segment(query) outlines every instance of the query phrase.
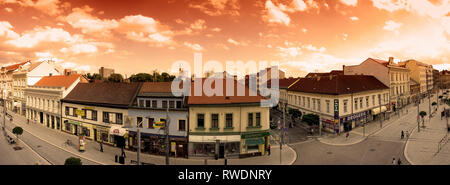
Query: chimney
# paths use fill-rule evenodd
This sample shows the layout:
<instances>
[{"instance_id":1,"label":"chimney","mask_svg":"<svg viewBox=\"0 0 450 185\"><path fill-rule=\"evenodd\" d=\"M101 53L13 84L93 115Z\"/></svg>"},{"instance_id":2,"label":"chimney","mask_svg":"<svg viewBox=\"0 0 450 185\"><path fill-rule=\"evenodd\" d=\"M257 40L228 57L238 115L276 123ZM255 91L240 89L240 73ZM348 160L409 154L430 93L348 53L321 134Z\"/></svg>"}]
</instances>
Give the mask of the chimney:
<instances>
[{"instance_id":1,"label":"chimney","mask_svg":"<svg viewBox=\"0 0 450 185\"><path fill-rule=\"evenodd\" d=\"M393 62L394 58L393 57L389 57L389 64L393 64Z\"/></svg>"},{"instance_id":2,"label":"chimney","mask_svg":"<svg viewBox=\"0 0 450 185\"><path fill-rule=\"evenodd\" d=\"M52 73L49 73L49 77L52 77Z\"/></svg>"},{"instance_id":3,"label":"chimney","mask_svg":"<svg viewBox=\"0 0 450 185\"><path fill-rule=\"evenodd\" d=\"M237 80L237 75L234 75L234 80Z\"/></svg>"}]
</instances>

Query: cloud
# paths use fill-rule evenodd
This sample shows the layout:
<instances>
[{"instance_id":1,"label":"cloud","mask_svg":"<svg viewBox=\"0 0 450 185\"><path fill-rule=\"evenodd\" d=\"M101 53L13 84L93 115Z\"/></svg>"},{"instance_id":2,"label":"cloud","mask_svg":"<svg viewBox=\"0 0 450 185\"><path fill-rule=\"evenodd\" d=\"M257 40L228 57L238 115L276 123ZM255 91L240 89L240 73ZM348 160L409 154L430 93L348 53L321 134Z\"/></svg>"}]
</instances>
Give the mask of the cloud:
<instances>
[{"instance_id":1,"label":"cloud","mask_svg":"<svg viewBox=\"0 0 450 185\"><path fill-rule=\"evenodd\" d=\"M346 5L350 6L354 6L355 8L356 4L357 6L358 0L340 0L340 2Z\"/></svg>"},{"instance_id":2,"label":"cloud","mask_svg":"<svg viewBox=\"0 0 450 185\"><path fill-rule=\"evenodd\" d=\"M196 30L203 30L207 28L207 26L205 24L205 20L201 19L196 20L194 23L193 22L190 26L191 29Z\"/></svg>"},{"instance_id":3,"label":"cloud","mask_svg":"<svg viewBox=\"0 0 450 185\"><path fill-rule=\"evenodd\" d=\"M63 20L70 24L72 27L81 29L82 33L96 33L93 35L98 35L99 33L104 36L109 36L111 32L109 31L112 29L116 29L119 25L119 23L115 20L107 20L105 19L103 20L93 16L90 13L94 10L88 6L86 6L82 8L74 8L72 12L67 16L63 18Z\"/></svg>"},{"instance_id":4,"label":"cloud","mask_svg":"<svg viewBox=\"0 0 450 185\"><path fill-rule=\"evenodd\" d=\"M402 23L398 23L394 21L390 20L385 22L385 26L382 28L385 30L392 31L396 33L397 34L399 34L398 28L399 30L400 26L401 28L403 24Z\"/></svg>"},{"instance_id":5,"label":"cloud","mask_svg":"<svg viewBox=\"0 0 450 185\"><path fill-rule=\"evenodd\" d=\"M187 47L196 51L203 51L204 49L203 47L198 44L193 44L186 42L184 42L184 45Z\"/></svg>"},{"instance_id":6,"label":"cloud","mask_svg":"<svg viewBox=\"0 0 450 185\"><path fill-rule=\"evenodd\" d=\"M439 18L445 16L448 12L449 14L450 6L450 1L446 0L445 1L441 1L441 3L433 3L429 1L425 0L421 1L417 0L372 0L374 7L375 7L382 10L386 10L390 12L401 10L411 11L417 13L421 15L425 15L429 16L433 18Z\"/></svg>"},{"instance_id":7,"label":"cloud","mask_svg":"<svg viewBox=\"0 0 450 185\"><path fill-rule=\"evenodd\" d=\"M239 42L236 41L230 38L226 41L228 42L235 45L239 45Z\"/></svg>"},{"instance_id":8,"label":"cloud","mask_svg":"<svg viewBox=\"0 0 450 185\"><path fill-rule=\"evenodd\" d=\"M64 30L60 28L42 27L37 27L33 29L34 30L24 32L21 36L11 40L6 41L6 43L19 48L31 48L41 43L48 42L52 43L59 42L70 43L74 41L76 39L71 36L71 34Z\"/></svg>"},{"instance_id":9,"label":"cloud","mask_svg":"<svg viewBox=\"0 0 450 185\"><path fill-rule=\"evenodd\" d=\"M13 12L13 9L7 7L6 9L5 7L5 11L9 12Z\"/></svg>"},{"instance_id":10,"label":"cloud","mask_svg":"<svg viewBox=\"0 0 450 185\"><path fill-rule=\"evenodd\" d=\"M9 22L5 21L0 21L0 40L5 40L18 38L20 36L17 33L12 30L14 28Z\"/></svg>"},{"instance_id":11,"label":"cloud","mask_svg":"<svg viewBox=\"0 0 450 185\"><path fill-rule=\"evenodd\" d=\"M332 55L324 53L316 53L318 52L307 55L306 55L304 60L289 60L284 62L280 62L281 66L289 66L289 68L303 69L307 72L327 72L331 70L340 69L342 69L342 65L356 64L361 62L361 59L357 58L342 58L336 57Z\"/></svg>"},{"instance_id":12,"label":"cloud","mask_svg":"<svg viewBox=\"0 0 450 185\"><path fill-rule=\"evenodd\" d=\"M234 16L238 16L240 7L238 3L238 0L207 0L200 3L201 4L195 3L189 4L189 7L192 8L197 9L208 15L212 16L229 15Z\"/></svg>"},{"instance_id":13,"label":"cloud","mask_svg":"<svg viewBox=\"0 0 450 185\"><path fill-rule=\"evenodd\" d=\"M304 11L308 8L307 7L306 3L302 0L294 0L291 2L291 6L294 7L295 10L300 11Z\"/></svg>"},{"instance_id":14,"label":"cloud","mask_svg":"<svg viewBox=\"0 0 450 185\"><path fill-rule=\"evenodd\" d=\"M353 16L349 18L353 21L355 21L359 20L359 18L355 16Z\"/></svg>"},{"instance_id":15,"label":"cloud","mask_svg":"<svg viewBox=\"0 0 450 185\"><path fill-rule=\"evenodd\" d=\"M267 0L265 6L265 8L267 12L265 16L262 18L266 21L270 23L276 23L283 24L287 26L288 26L291 20L290 19L288 15L284 13L281 9L273 4L271 0Z\"/></svg>"},{"instance_id":16,"label":"cloud","mask_svg":"<svg viewBox=\"0 0 450 185\"><path fill-rule=\"evenodd\" d=\"M305 33L308 31L306 28L302 28L302 32Z\"/></svg>"},{"instance_id":17,"label":"cloud","mask_svg":"<svg viewBox=\"0 0 450 185\"><path fill-rule=\"evenodd\" d=\"M278 47L280 52L280 55L283 57L296 57L302 54L301 49L302 48L296 47L287 47L289 48Z\"/></svg>"},{"instance_id":18,"label":"cloud","mask_svg":"<svg viewBox=\"0 0 450 185\"><path fill-rule=\"evenodd\" d=\"M58 0L40 0L36 1L30 0L3 0L1 1L0 2L2 4L19 4L20 6L27 7L31 7L36 9L42 12L52 16L57 15L63 13L63 10L69 8L71 4L67 2L63 3Z\"/></svg>"},{"instance_id":19,"label":"cloud","mask_svg":"<svg viewBox=\"0 0 450 185\"><path fill-rule=\"evenodd\" d=\"M163 25L154 19L153 18L140 15L133 15L129 16L126 16L119 21L120 25L117 31L121 33L124 33L127 38L136 41L141 42L145 42L152 46L157 46L159 47L172 44L174 42L172 38L173 34L174 34L167 26Z\"/></svg>"},{"instance_id":20,"label":"cloud","mask_svg":"<svg viewBox=\"0 0 450 185\"><path fill-rule=\"evenodd\" d=\"M216 28L211 29L211 31L218 32L222 31L221 30L221 29L216 27Z\"/></svg>"}]
</instances>

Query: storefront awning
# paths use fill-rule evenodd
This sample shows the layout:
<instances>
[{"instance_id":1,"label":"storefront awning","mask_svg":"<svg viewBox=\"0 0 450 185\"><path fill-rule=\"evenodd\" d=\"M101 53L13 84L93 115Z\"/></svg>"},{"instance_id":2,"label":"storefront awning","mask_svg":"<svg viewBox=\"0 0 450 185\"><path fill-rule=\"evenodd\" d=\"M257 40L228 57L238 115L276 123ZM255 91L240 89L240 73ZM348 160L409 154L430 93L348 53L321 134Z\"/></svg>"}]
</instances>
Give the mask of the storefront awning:
<instances>
[{"instance_id":1,"label":"storefront awning","mask_svg":"<svg viewBox=\"0 0 450 185\"><path fill-rule=\"evenodd\" d=\"M241 138L241 136L239 135L234 135L216 136L208 136L194 135L190 135L189 138L189 142L215 142L218 140L220 140L220 142L240 142Z\"/></svg>"},{"instance_id":2,"label":"storefront awning","mask_svg":"<svg viewBox=\"0 0 450 185\"><path fill-rule=\"evenodd\" d=\"M256 145L265 144L264 139L260 138L252 138L250 139L246 139L246 143L248 146L252 146Z\"/></svg>"},{"instance_id":3,"label":"storefront awning","mask_svg":"<svg viewBox=\"0 0 450 185\"><path fill-rule=\"evenodd\" d=\"M127 131L126 129L121 127L122 126L115 125L113 127L112 125L109 131L109 134L112 135L123 136L125 135Z\"/></svg>"},{"instance_id":4,"label":"storefront awning","mask_svg":"<svg viewBox=\"0 0 450 185\"><path fill-rule=\"evenodd\" d=\"M380 112L380 108L379 107L377 108L372 109L372 115L378 115ZM386 106L381 106L381 112L386 112L387 110Z\"/></svg>"}]
</instances>

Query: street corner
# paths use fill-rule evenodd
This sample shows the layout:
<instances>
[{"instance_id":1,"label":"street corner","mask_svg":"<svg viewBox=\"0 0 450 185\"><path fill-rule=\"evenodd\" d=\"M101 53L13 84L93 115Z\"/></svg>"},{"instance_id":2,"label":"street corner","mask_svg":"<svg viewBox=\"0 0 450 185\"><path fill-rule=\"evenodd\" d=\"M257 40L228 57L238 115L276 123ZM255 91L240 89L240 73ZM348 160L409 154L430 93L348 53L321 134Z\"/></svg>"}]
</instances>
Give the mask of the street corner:
<instances>
[{"instance_id":1,"label":"street corner","mask_svg":"<svg viewBox=\"0 0 450 185\"><path fill-rule=\"evenodd\" d=\"M318 141L324 144L336 146L347 146L357 144L364 141L366 138L367 140L367 136L363 136L358 134L350 134L347 138L346 134L342 134L337 136L336 135L321 137L317 138Z\"/></svg>"}]
</instances>

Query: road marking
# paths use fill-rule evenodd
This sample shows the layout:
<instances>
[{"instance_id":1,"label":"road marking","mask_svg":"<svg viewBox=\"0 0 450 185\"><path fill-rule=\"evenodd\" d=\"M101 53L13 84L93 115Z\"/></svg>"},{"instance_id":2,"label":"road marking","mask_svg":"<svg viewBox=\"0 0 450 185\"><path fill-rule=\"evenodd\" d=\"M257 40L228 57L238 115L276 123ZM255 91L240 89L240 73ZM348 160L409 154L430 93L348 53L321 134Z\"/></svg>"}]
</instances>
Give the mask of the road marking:
<instances>
[{"instance_id":1,"label":"road marking","mask_svg":"<svg viewBox=\"0 0 450 185\"><path fill-rule=\"evenodd\" d=\"M54 165L52 162L42 156L33 149L25 142L19 138L16 137L20 142L21 140L23 144L28 148L36 155L40 158L45 162L46 162L50 165ZM5 131L10 132L10 131L5 128ZM12 131L11 134L13 134Z\"/></svg>"}]
</instances>

